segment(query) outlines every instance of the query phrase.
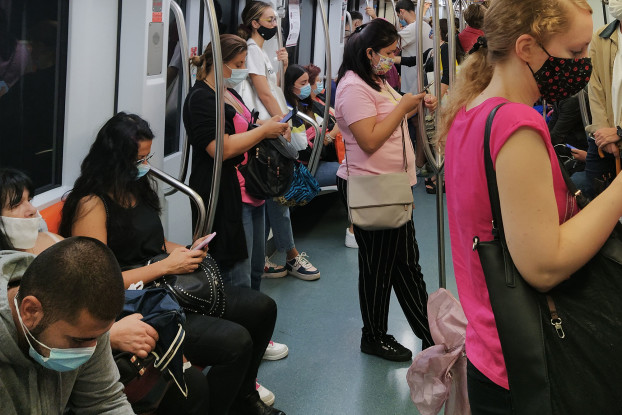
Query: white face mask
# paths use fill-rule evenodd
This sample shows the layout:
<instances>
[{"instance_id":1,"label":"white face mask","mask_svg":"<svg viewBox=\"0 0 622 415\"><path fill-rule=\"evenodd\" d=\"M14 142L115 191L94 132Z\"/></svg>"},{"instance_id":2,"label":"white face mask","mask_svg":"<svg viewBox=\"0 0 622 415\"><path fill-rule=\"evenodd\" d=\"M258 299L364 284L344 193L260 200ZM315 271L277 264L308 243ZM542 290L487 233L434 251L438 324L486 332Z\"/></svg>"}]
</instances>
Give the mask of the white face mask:
<instances>
[{"instance_id":1,"label":"white face mask","mask_svg":"<svg viewBox=\"0 0 622 415\"><path fill-rule=\"evenodd\" d=\"M36 216L32 218L18 218L2 216L2 219L4 230L11 243L15 249L29 249L34 247L38 236L41 217L40 213L37 211Z\"/></svg>"},{"instance_id":2,"label":"white face mask","mask_svg":"<svg viewBox=\"0 0 622 415\"><path fill-rule=\"evenodd\" d=\"M608 7L609 11L613 18L622 21L622 0L610 0L609 3Z\"/></svg>"}]
</instances>

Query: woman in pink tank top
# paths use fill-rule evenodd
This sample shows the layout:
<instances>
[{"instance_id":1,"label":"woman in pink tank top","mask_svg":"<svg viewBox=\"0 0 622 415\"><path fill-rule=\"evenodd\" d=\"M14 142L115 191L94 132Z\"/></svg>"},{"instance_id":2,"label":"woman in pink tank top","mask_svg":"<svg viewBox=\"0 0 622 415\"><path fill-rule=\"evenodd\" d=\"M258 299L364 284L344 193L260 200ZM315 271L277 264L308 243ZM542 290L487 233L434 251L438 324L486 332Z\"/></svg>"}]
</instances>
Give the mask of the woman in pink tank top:
<instances>
[{"instance_id":1,"label":"woman in pink tank top","mask_svg":"<svg viewBox=\"0 0 622 415\"><path fill-rule=\"evenodd\" d=\"M588 83L592 65L586 57L592 34L591 8L585 0L495 0L487 11L483 28L487 38L476 43L475 50L463 64L444 113L444 122L439 129L439 137L445 139L447 199L453 261L460 299L468 320L466 350L469 361L468 376L469 397L473 414L511 414L512 410L506 367L479 257L472 249L472 239L476 235L490 241L492 217L485 174L483 145L486 120L492 109L500 103L506 103L498 111L492 127L490 147L497 178L506 239L513 261L526 282L539 291L547 291L566 279L591 259L603 244L622 214L622 182L618 179L583 211L579 212L564 183L545 122L530 106L540 98L553 102L576 93Z\"/></svg>"}]
</instances>

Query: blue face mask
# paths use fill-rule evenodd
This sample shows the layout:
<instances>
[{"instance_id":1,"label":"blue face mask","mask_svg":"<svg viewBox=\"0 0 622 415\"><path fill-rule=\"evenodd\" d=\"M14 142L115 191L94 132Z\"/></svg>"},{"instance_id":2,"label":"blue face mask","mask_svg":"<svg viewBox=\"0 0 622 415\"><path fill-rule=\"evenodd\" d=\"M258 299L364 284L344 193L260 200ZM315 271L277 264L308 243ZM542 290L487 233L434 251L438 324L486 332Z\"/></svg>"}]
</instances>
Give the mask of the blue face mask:
<instances>
[{"instance_id":1,"label":"blue face mask","mask_svg":"<svg viewBox=\"0 0 622 415\"><path fill-rule=\"evenodd\" d=\"M305 99L310 96L311 92L311 85L309 84L307 84L301 88L299 94L297 94L298 98L303 99Z\"/></svg>"},{"instance_id":2,"label":"blue face mask","mask_svg":"<svg viewBox=\"0 0 622 415\"><path fill-rule=\"evenodd\" d=\"M399 19L399 23L404 27L406 27L408 25L407 21L403 19Z\"/></svg>"},{"instance_id":3,"label":"blue face mask","mask_svg":"<svg viewBox=\"0 0 622 415\"><path fill-rule=\"evenodd\" d=\"M138 170L137 174L136 179L137 180L141 178L148 173L150 169L150 165L148 164L140 164L136 166Z\"/></svg>"},{"instance_id":4,"label":"blue face mask","mask_svg":"<svg viewBox=\"0 0 622 415\"><path fill-rule=\"evenodd\" d=\"M316 94L320 94L324 89L324 85L322 81L318 81L316 84L316 89L315 89L312 91Z\"/></svg>"},{"instance_id":5,"label":"blue face mask","mask_svg":"<svg viewBox=\"0 0 622 415\"><path fill-rule=\"evenodd\" d=\"M71 348L65 349L51 348L38 341L30 332L22 321L16 296L14 302L17 312L19 321L24 331L26 339L29 345L29 356L42 366L48 369L59 372L65 372L75 370L88 361L94 353L96 346L80 348ZM39 354L33 347L29 337L42 347L50 351L49 357L45 357Z\"/></svg>"},{"instance_id":6,"label":"blue face mask","mask_svg":"<svg viewBox=\"0 0 622 415\"><path fill-rule=\"evenodd\" d=\"M234 88L240 83L246 79L249 73L249 69L239 69L231 68L225 64L232 72L230 78L225 78L225 83L228 88Z\"/></svg>"}]
</instances>

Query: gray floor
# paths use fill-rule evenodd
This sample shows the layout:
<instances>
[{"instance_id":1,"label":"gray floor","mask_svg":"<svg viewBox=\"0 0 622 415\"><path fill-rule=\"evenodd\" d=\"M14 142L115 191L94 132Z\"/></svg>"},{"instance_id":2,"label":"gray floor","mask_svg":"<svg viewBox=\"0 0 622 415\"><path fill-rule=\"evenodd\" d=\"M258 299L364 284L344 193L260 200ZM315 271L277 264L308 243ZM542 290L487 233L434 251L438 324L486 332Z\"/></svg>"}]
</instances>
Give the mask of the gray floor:
<instances>
[{"instance_id":1,"label":"gray floor","mask_svg":"<svg viewBox=\"0 0 622 415\"><path fill-rule=\"evenodd\" d=\"M359 349L361 322L357 293L357 250L344 247L344 240L347 216L338 194L321 195L307 207L297 209L291 216L298 250L307 253L311 262L321 271L321 279L313 282L305 282L292 277L262 281L262 290L277 301L279 313L273 340L288 344L290 351L288 358L273 362L264 361L259 372L259 381L276 394L275 406L290 415L334 414L345 415L400 414L420 414L411 401L405 377L410 363L395 363L361 353ZM426 194L422 178L415 188L415 224L421 255L421 263L429 294L438 288L438 261L436 229L436 196ZM398 305L397 300L392 297L388 331L399 341L415 353L421 350L421 341L415 337ZM447 235L447 286L457 297ZM282 264L285 256L276 254L275 258Z\"/></svg>"}]
</instances>

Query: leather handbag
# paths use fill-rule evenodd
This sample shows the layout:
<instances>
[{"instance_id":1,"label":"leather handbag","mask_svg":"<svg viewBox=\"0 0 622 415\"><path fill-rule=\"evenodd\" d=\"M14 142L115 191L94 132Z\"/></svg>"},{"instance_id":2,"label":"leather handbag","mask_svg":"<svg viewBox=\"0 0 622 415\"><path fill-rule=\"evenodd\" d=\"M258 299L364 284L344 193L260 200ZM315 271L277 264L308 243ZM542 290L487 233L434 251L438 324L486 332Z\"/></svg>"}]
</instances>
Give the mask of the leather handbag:
<instances>
[{"instance_id":1,"label":"leather handbag","mask_svg":"<svg viewBox=\"0 0 622 415\"><path fill-rule=\"evenodd\" d=\"M540 293L526 283L514 265L505 240L496 177L490 152L490 133L497 106L488 117L484 143L487 182L493 217L493 240L484 242L474 237L473 249L477 250L483 270L508 375L513 413L518 415L581 414L589 413L618 414L622 405L619 392L622 387L622 380L618 375L622 369L622 359L619 354L622 343L622 309L619 304L622 293L622 233L619 223L599 252L581 269L547 293ZM587 203L562 167L562 173L570 192L575 194L579 206Z\"/></svg>"},{"instance_id":2,"label":"leather handbag","mask_svg":"<svg viewBox=\"0 0 622 415\"><path fill-rule=\"evenodd\" d=\"M224 315L226 304L226 298L223 281L218 267L216 262L208 253L196 270L192 272L183 274L168 274L161 277L146 285L145 288L164 288L176 299L179 304L186 311L220 318ZM168 253L163 253L152 258L145 265L152 264L168 257Z\"/></svg>"},{"instance_id":3,"label":"leather handbag","mask_svg":"<svg viewBox=\"0 0 622 415\"><path fill-rule=\"evenodd\" d=\"M290 187L293 179L294 171L294 161L297 156L297 152L293 151L284 143L285 139L280 138L276 139L266 139L261 141L247 152L247 162L239 165L238 169L245 179L245 187L248 194L259 199L268 199L283 196Z\"/></svg>"},{"instance_id":4,"label":"leather handbag","mask_svg":"<svg viewBox=\"0 0 622 415\"><path fill-rule=\"evenodd\" d=\"M369 231L399 228L412 219L413 197L408 171L408 166L406 152L403 120L401 126L402 131L403 163L404 172L373 175L350 175L346 150L347 186L347 198L350 221L359 228Z\"/></svg>"}]
</instances>

